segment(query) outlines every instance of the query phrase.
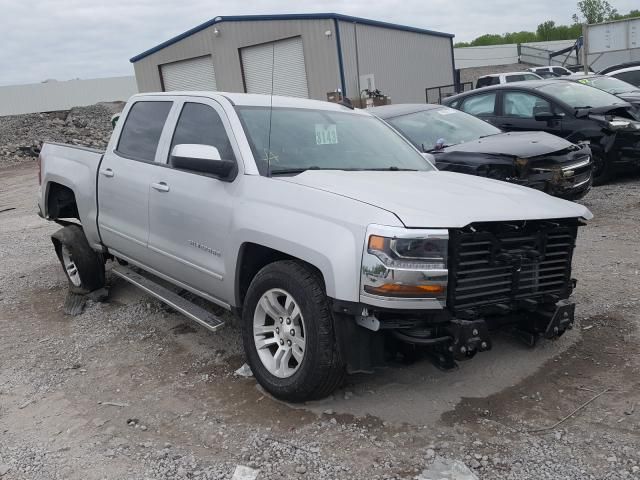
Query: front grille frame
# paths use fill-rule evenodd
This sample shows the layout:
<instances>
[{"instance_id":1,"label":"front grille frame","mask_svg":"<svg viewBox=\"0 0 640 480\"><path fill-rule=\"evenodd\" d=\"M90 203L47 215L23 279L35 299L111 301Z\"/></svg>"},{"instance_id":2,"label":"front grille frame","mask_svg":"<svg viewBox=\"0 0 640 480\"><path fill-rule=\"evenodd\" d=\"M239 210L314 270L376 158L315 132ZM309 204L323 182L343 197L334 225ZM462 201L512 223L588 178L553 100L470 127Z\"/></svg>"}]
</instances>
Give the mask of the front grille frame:
<instances>
[{"instance_id":1,"label":"front grille frame","mask_svg":"<svg viewBox=\"0 0 640 480\"><path fill-rule=\"evenodd\" d=\"M452 314L459 318L474 318L497 314L507 314L520 310L531 311L569 297L572 292L571 268L579 220L575 218L546 220L493 222L475 223L460 229L449 229L449 279L447 305Z\"/></svg>"}]
</instances>

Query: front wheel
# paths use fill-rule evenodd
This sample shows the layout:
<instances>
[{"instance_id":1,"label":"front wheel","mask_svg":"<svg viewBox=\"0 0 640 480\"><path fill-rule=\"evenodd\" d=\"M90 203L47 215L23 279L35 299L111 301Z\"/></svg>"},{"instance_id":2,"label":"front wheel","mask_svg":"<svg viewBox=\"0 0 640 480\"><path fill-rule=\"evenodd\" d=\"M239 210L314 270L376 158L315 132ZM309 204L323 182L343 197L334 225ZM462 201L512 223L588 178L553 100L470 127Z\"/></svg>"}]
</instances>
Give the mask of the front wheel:
<instances>
[{"instance_id":1,"label":"front wheel","mask_svg":"<svg viewBox=\"0 0 640 480\"><path fill-rule=\"evenodd\" d=\"M297 261L279 261L266 266L255 276L248 290L243 307L243 343L249 364L257 380L269 393L282 400L296 402L325 397L334 391L343 380L345 371L337 350L331 312L321 279L312 269Z\"/></svg>"},{"instance_id":2,"label":"front wheel","mask_svg":"<svg viewBox=\"0 0 640 480\"><path fill-rule=\"evenodd\" d=\"M594 164L593 169L593 186L599 186L605 184L612 180L615 174L614 167L610 158L607 158L607 155L603 153L593 153L593 160Z\"/></svg>"}]
</instances>

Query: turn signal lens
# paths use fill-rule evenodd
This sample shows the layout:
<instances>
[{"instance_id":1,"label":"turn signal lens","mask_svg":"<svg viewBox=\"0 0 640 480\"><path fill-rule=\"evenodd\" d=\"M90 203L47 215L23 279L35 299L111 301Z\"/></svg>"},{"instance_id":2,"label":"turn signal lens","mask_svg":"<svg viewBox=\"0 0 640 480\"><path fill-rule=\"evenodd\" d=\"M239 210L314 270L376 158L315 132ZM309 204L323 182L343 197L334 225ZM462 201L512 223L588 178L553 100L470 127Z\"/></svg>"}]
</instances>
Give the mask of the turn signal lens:
<instances>
[{"instance_id":1,"label":"turn signal lens","mask_svg":"<svg viewBox=\"0 0 640 480\"><path fill-rule=\"evenodd\" d=\"M369 293L386 296L411 297L434 296L443 295L445 291L445 287L441 285L408 285L387 283L377 287L371 286L365 286L365 291Z\"/></svg>"},{"instance_id":2,"label":"turn signal lens","mask_svg":"<svg viewBox=\"0 0 640 480\"><path fill-rule=\"evenodd\" d=\"M371 235L369 238L369 242L368 247L371 250L377 250L381 251L384 250L385 241L385 237L375 235Z\"/></svg>"}]
</instances>

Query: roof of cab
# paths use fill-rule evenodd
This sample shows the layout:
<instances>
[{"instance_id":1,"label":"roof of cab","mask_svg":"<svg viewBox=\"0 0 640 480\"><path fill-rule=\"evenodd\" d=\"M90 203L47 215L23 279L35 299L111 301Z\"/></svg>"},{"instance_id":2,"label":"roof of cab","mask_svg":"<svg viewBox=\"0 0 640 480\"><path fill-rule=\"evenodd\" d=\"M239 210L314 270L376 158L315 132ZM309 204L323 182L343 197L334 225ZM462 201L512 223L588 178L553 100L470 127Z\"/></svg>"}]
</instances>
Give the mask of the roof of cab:
<instances>
[{"instance_id":1,"label":"roof of cab","mask_svg":"<svg viewBox=\"0 0 640 480\"><path fill-rule=\"evenodd\" d=\"M199 97L215 99L222 97L230 101L233 105L262 107L299 108L347 112L359 114L369 115L365 110L357 109L352 109L341 104L325 101L283 96L224 92L210 91L172 91L170 92L150 92L137 94L130 98L135 99L142 99L152 97L171 97L182 96Z\"/></svg>"}]
</instances>

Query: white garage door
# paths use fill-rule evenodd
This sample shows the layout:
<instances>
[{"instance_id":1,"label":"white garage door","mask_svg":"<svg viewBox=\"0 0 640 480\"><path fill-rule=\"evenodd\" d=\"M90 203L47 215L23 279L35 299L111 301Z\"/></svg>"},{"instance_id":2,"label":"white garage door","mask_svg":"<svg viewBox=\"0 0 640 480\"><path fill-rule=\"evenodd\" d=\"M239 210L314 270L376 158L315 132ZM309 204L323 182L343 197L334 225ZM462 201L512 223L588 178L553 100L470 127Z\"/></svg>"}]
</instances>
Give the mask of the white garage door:
<instances>
[{"instance_id":1,"label":"white garage door","mask_svg":"<svg viewBox=\"0 0 640 480\"><path fill-rule=\"evenodd\" d=\"M273 94L278 95L309 98L302 40L300 36L288 39L242 48L241 53L246 93L272 94L272 73L273 75Z\"/></svg>"},{"instance_id":2,"label":"white garage door","mask_svg":"<svg viewBox=\"0 0 640 480\"><path fill-rule=\"evenodd\" d=\"M161 72L165 91L189 90L194 91L217 90L213 62L211 56L203 56L186 60L161 65Z\"/></svg>"}]
</instances>

